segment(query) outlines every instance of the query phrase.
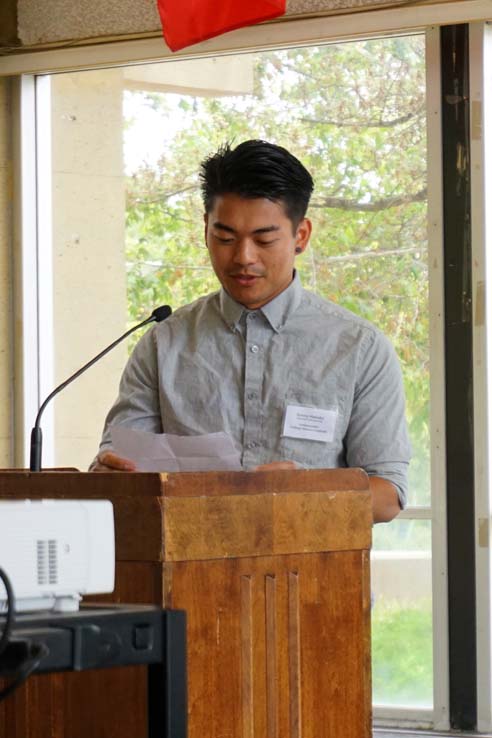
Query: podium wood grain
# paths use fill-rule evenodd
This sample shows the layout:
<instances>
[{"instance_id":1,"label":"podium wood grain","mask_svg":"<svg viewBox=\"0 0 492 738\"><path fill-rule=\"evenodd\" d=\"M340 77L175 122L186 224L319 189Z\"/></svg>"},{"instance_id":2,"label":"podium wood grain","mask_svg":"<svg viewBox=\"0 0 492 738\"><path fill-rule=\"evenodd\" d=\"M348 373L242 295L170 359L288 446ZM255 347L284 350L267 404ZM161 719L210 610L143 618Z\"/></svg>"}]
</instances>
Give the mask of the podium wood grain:
<instances>
[{"instance_id":1,"label":"podium wood grain","mask_svg":"<svg viewBox=\"0 0 492 738\"><path fill-rule=\"evenodd\" d=\"M187 610L188 623L189 738L370 738L371 730L369 554L371 538L371 508L366 475L359 470L312 470L289 472L174 474L111 474L0 472L0 498L110 498L115 510L117 566L115 591L111 597L96 597L97 601L144 602ZM144 738L146 701L145 669L136 668L35 677L0 709L0 736L15 738Z\"/></svg>"}]
</instances>

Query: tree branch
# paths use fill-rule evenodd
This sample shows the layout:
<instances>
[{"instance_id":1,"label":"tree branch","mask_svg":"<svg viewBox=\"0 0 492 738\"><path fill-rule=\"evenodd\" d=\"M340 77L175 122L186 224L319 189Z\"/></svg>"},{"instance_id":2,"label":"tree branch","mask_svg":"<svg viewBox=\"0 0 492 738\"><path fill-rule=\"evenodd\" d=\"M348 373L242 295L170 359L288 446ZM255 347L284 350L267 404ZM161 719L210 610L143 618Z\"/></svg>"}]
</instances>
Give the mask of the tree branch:
<instances>
[{"instance_id":1,"label":"tree branch","mask_svg":"<svg viewBox=\"0 0 492 738\"><path fill-rule=\"evenodd\" d=\"M319 201L310 203L310 208L326 208L339 209L347 211L375 212L407 204L414 202L425 201L427 197L427 187L417 192L405 195L395 196L384 198L370 202L360 202L343 198L333 197L326 197Z\"/></svg>"},{"instance_id":2,"label":"tree branch","mask_svg":"<svg viewBox=\"0 0 492 738\"><path fill-rule=\"evenodd\" d=\"M136 267L149 267L155 271L161 271L165 269L170 269L192 271L207 271L212 272L214 267L205 265L199 266L188 264L176 264L163 262L143 261L138 261L128 260L133 270Z\"/></svg>"},{"instance_id":3,"label":"tree branch","mask_svg":"<svg viewBox=\"0 0 492 738\"><path fill-rule=\"evenodd\" d=\"M150 191L152 196L142 196L141 194L134 196L131 192L128 192L128 200L129 204L136 205L158 203L162 203L172 197L178 195L183 194L187 192L194 191L199 189L199 185L197 184L180 188L174 191L167 192L163 190L161 192L158 189Z\"/></svg>"},{"instance_id":4,"label":"tree branch","mask_svg":"<svg viewBox=\"0 0 492 738\"><path fill-rule=\"evenodd\" d=\"M330 125L342 128L346 127L355 128L391 128L407 122L422 115L424 110L421 106L419 109L406 114L397 118L389 120L380 119L376 120L349 122L342 120L308 118L306 117L300 118L300 121L314 125Z\"/></svg>"},{"instance_id":5,"label":"tree branch","mask_svg":"<svg viewBox=\"0 0 492 738\"><path fill-rule=\"evenodd\" d=\"M317 264L324 264L348 262L365 259L377 258L391 256L400 256L406 254L421 254L427 250L427 246L424 244L420 246L397 249L380 249L363 252L352 252L347 254L335 256L330 256L324 257L317 254ZM423 260L423 266L427 263Z\"/></svg>"}]
</instances>

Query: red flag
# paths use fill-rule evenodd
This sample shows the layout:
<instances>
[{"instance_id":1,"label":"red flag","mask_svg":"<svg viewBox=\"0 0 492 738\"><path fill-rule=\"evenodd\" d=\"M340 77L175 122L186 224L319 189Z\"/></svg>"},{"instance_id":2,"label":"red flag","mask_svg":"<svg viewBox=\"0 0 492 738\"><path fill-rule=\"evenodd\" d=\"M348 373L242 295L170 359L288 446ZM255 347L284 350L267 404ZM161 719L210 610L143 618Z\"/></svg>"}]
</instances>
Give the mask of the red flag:
<instances>
[{"instance_id":1,"label":"red flag","mask_svg":"<svg viewBox=\"0 0 492 738\"><path fill-rule=\"evenodd\" d=\"M170 49L174 51L235 29L268 20L284 14L286 10L286 0L157 0L165 40Z\"/></svg>"}]
</instances>

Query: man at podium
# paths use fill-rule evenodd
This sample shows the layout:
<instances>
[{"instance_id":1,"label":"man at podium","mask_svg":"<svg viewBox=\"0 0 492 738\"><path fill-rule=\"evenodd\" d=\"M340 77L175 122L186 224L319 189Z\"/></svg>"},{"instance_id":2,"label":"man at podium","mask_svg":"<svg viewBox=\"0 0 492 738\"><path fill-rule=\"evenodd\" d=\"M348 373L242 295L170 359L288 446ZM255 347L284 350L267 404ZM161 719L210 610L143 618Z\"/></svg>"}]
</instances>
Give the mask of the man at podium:
<instances>
[{"instance_id":1,"label":"man at podium","mask_svg":"<svg viewBox=\"0 0 492 738\"><path fill-rule=\"evenodd\" d=\"M405 504L410 450L404 414L404 399L400 368L393 347L381 332L365 320L303 288L295 269L295 258L307 249L312 225L306 214L314 182L306 168L285 148L253 139L232 148L227 145L201 163L201 177L205 216L205 239L212 265L223 288L181 308L165 321L154 326L139 341L124 370L117 399L107 417L99 452L90 469L97 471L135 471L134 461L117 456L111 448L111 426L116 424L156 433L195 435L226 431L240 450L244 469L362 467L370 477L374 522L390 521Z\"/></svg>"}]
</instances>

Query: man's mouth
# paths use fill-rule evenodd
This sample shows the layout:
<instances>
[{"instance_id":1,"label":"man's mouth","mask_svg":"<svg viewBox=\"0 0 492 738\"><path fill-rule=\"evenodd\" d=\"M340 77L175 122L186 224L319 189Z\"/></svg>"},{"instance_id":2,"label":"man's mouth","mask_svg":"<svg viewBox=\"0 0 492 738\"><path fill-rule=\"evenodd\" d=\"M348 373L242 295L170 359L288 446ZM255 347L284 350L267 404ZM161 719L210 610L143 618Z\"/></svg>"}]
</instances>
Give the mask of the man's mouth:
<instances>
[{"instance_id":1,"label":"man's mouth","mask_svg":"<svg viewBox=\"0 0 492 738\"><path fill-rule=\"evenodd\" d=\"M228 275L235 281L242 286L246 286L251 285L258 279L259 279L260 275L251 274L246 274L238 273Z\"/></svg>"}]
</instances>

